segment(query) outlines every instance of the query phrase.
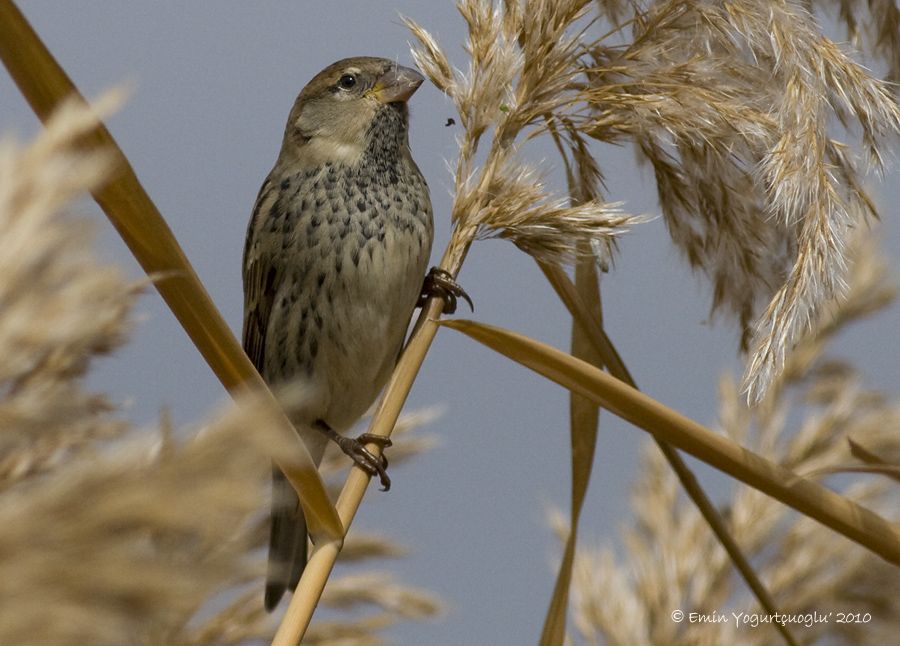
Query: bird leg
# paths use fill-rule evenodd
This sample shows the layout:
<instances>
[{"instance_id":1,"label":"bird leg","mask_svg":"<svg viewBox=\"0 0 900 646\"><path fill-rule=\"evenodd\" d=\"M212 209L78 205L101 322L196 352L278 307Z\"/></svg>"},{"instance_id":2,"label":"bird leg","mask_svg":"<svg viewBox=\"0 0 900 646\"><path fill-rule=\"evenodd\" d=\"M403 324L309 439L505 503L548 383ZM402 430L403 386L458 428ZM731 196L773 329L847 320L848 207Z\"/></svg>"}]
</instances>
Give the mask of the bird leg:
<instances>
[{"instance_id":1,"label":"bird leg","mask_svg":"<svg viewBox=\"0 0 900 646\"><path fill-rule=\"evenodd\" d=\"M337 444L343 452L353 460L355 464L371 476L378 476L383 491L389 491L391 484L391 480L387 474L388 460L383 454L378 458L364 446L369 443L380 445L383 449L392 445L392 441L388 438L368 433L364 433L355 438L348 438L335 431L323 420L319 419L314 423L314 427L321 432L329 439Z\"/></svg>"},{"instance_id":2,"label":"bird leg","mask_svg":"<svg viewBox=\"0 0 900 646\"><path fill-rule=\"evenodd\" d=\"M456 282L448 271L437 267L432 267L425 278L417 305L421 308L430 297L439 297L444 301L443 314L452 314L456 311L458 298L463 298L474 312L474 306L472 300L462 287Z\"/></svg>"}]
</instances>

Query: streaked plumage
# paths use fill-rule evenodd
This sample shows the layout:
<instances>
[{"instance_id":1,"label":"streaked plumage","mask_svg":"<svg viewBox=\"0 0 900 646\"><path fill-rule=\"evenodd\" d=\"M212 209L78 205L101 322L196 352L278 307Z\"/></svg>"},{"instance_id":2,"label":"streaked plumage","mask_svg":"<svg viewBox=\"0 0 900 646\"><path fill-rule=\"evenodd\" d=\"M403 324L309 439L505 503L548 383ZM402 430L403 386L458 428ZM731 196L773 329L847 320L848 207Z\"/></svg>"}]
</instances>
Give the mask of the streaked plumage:
<instances>
[{"instance_id":1,"label":"streaked plumage","mask_svg":"<svg viewBox=\"0 0 900 646\"><path fill-rule=\"evenodd\" d=\"M380 58L353 58L339 61L317 74L301 92L291 112L278 161L260 189L249 227L243 265L245 300L243 346L266 381L272 385L302 379L309 390L308 402L292 420L315 460L321 460L327 438L313 427L319 419L339 433L348 430L373 402L393 368L419 295L431 251L432 217L427 185L410 154L407 135L408 115L405 102L423 80L417 73ZM286 588L294 589L306 560L306 529L295 492L276 468L274 472L272 532L265 607L274 608Z\"/></svg>"}]
</instances>

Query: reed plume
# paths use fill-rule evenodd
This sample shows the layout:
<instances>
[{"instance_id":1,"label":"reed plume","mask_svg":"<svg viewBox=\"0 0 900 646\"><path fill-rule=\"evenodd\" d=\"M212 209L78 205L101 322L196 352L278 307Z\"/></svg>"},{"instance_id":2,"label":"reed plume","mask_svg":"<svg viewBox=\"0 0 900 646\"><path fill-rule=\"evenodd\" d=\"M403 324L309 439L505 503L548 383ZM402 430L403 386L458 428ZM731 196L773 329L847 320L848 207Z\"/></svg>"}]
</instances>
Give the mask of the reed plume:
<instances>
[{"instance_id":1,"label":"reed plume","mask_svg":"<svg viewBox=\"0 0 900 646\"><path fill-rule=\"evenodd\" d=\"M592 44L584 70L588 78L587 98L594 114L581 125L596 139L612 143L632 141L654 173L662 213L673 241L691 265L707 275L712 284L712 310L729 313L741 324L741 348L750 352L744 383L752 401L759 401L783 368L788 349L821 313L824 304L844 293L847 261L846 243L855 229L872 223L878 212L864 188L863 172L884 173L886 144L900 133L900 109L888 85L874 77L844 50L824 35L806 2L737 0L731 2L662 0L635 5L629 17L630 39L623 36L624 26ZM896 61L900 47L896 38L882 34L870 44L885 57ZM873 25L879 16L897 25L897 13L877 3L870 7ZM862 159L839 137L858 139ZM841 3L856 35L861 34L847 3Z\"/></svg>"}]
</instances>

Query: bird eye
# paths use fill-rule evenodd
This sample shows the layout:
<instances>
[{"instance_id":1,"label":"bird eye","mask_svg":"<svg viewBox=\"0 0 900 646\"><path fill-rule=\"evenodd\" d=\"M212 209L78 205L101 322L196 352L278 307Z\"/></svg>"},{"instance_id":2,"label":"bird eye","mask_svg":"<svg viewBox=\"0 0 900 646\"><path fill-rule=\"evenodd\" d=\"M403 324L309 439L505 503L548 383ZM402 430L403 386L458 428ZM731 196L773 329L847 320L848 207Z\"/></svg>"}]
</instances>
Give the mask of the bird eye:
<instances>
[{"instance_id":1,"label":"bird eye","mask_svg":"<svg viewBox=\"0 0 900 646\"><path fill-rule=\"evenodd\" d=\"M349 89L353 88L357 84L357 80L355 76L351 74L345 74L340 77L338 83L339 87L343 89Z\"/></svg>"}]
</instances>

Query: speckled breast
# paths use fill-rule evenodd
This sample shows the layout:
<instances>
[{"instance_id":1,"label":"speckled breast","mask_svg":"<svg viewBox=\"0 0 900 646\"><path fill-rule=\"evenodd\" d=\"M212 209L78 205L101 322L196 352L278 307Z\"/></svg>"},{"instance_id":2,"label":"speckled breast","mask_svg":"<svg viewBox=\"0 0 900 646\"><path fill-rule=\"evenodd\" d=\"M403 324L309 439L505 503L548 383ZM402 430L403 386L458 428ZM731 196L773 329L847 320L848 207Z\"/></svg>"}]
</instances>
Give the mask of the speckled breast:
<instances>
[{"instance_id":1,"label":"speckled breast","mask_svg":"<svg viewBox=\"0 0 900 646\"><path fill-rule=\"evenodd\" d=\"M399 352L420 290L430 254L432 235L432 215L426 184L414 163L399 161L393 164L363 163L350 167L336 163L281 179L279 198L268 221L271 233L281 240L280 256L285 272L274 301L266 355L267 378L276 381L305 377L312 389L310 417L320 417L335 429L343 430L363 414L383 387Z\"/></svg>"}]
</instances>

